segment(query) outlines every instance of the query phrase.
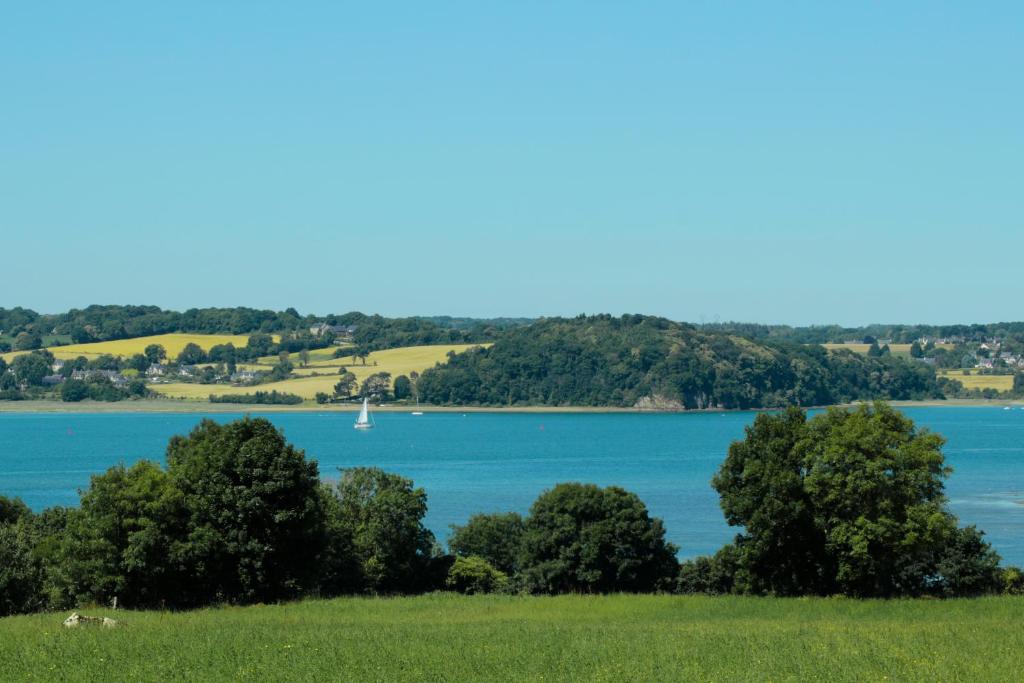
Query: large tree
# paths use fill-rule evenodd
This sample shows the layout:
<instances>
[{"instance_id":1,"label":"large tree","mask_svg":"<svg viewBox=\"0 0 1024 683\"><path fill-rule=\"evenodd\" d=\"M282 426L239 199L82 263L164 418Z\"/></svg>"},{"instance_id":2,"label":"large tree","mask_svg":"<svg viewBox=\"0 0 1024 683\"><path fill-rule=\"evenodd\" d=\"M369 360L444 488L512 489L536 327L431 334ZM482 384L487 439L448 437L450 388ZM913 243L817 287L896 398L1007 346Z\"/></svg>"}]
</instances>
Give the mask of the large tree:
<instances>
[{"instance_id":1,"label":"large tree","mask_svg":"<svg viewBox=\"0 0 1024 683\"><path fill-rule=\"evenodd\" d=\"M676 548L665 541L662 520L649 516L646 506L636 495L616 486L600 488L592 484L565 483L541 494L532 506L525 524L520 564L527 587L534 592L549 593L582 592L590 593L620 591L647 592L670 587L677 573Z\"/></svg>"},{"instance_id":2,"label":"large tree","mask_svg":"<svg viewBox=\"0 0 1024 683\"><path fill-rule=\"evenodd\" d=\"M726 458L711 483L721 496L721 505L728 524L744 527L745 532L736 539L742 560L736 582L742 591L788 595L808 593L829 593L833 588L834 570L824 568L829 561L824 549L824 535L816 524L812 502L804 485L805 469L803 455L798 447L806 437L806 415L801 409L792 408L778 415L760 414L746 430L746 439L731 444Z\"/></svg>"},{"instance_id":3,"label":"large tree","mask_svg":"<svg viewBox=\"0 0 1024 683\"><path fill-rule=\"evenodd\" d=\"M941 436L915 428L913 422L884 403L849 410L831 409L809 421L796 409L777 416L759 414L744 441L734 443L713 482L729 523L745 529L737 538L737 590L777 594L838 593L859 596L883 596L980 592L991 586L994 574L983 569L994 567L999 558L974 532L958 529L956 518L947 510L942 481L950 472L943 461Z\"/></svg>"},{"instance_id":4,"label":"large tree","mask_svg":"<svg viewBox=\"0 0 1024 683\"><path fill-rule=\"evenodd\" d=\"M197 602L220 600L240 602L267 601L297 596L313 586L317 573L316 558L323 545L324 512L320 497L317 463L305 459L304 453L287 442L282 433L264 418L247 418L223 425L204 419L187 437L175 436L168 445L167 458L170 475L183 494L189 519L188 559L205 577L194 588Z\"/></svg>"}]
</instances>

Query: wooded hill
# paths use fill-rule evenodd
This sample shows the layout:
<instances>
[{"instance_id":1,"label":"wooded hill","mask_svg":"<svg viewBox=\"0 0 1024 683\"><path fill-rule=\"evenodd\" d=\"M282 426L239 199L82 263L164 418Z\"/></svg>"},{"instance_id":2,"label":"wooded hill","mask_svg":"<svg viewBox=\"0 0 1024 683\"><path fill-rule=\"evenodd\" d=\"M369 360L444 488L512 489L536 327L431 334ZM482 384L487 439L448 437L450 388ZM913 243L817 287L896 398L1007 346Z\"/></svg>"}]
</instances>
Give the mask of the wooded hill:
<instances>
[{"instance_id":1,"label":"wooded hill","mask_svg":"<svg viewBox=\"0 0 1024 683\"><path fill-rule=\"evenodd\" d=\"M873 358L851 352L782 342L757 342L725 332L708 331L662 318L637 315L542 319L529 326L504 330L491 347L474 349L451 357L447 363L424 372L417 383L420 399L430 403L465 405L646 406L670 408L744 408L829 405L854 400L879 399L905 400L943 397L933 370L925 364L892 357Z\"/></svg>"}]
</instances>

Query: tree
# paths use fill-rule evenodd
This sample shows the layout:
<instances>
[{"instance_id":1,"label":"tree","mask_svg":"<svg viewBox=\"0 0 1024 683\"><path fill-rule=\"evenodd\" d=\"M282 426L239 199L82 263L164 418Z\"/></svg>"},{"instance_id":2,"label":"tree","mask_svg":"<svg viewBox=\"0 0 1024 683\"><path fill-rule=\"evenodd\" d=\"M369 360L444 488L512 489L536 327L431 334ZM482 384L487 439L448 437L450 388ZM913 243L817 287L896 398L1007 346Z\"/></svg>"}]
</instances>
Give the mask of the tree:
<instances>
[{"instance_id":1,"label":"tree","mask_svg":"<svg viewBox=\"0 0 1024 683\"><path fill-rule=\"evenodd\" d=\"M379 372L371 375L364 381L361 387L361 395L375 401L383 400L387 397L391 374L388 372Z\"/></svg>"},{"instance_id":2,"label":"tree","mask_svg":"<svg viewBox=\"0 0 1024 683\"><path fill-rule=\"evenodd\" d=\"M581 592L602 593L615 591L648 592L672 587L678 570L675 546L665 541L663 524L660 519L650 517L645 505L636 495L614 486L602 489L592 484L567 483L558 485L542 494L534 503L525 524L520 561L527 587L534 592L549 593Z\"/></svg>"},{"instance_id":3,"label":"tree","mask_svg":"<svg viewBox=\"0 0 1024 683\"><path fill-rule=\"evenodd\" d=\"M150 344L145 347L144 352L143 352L150 364L158 364L167 357L165 348L159 344Z\"/></svg>"},{"instance_id":4,"label":"tree","mask_svg":"<svg viewBox=\"0 0 1024 683\"><path fill-rule=\"evenodd\" d=\"M395 378L393 387L394 397L397 400L408 399L412 394L412 385L408 376L400 375Z\"/></svg>"},{"instance_id":5,"label":"tree","mask_svg":"<svg viewBox=\"0 0 1024 683\"><path fill-rule=\"evenodd\" d=\"M17 356L11 363L11 370L19 382L23 382L30 386L41 386L43 377L50 375L51 369L50 363L53 361L48 361L44 355L38 352L33 352Z\"/></svg>"},{"instance_id":6,"label":"tree","mask_svg":"<svg viewBox=\"0 0 1024 683\"><path fill-rule=\"evenodd\" d=\"M412 592L423 588L423 578L429 569L435 540L422 521L427 509L427 497L423 488L414 488L411 480L374 468L344 469L336 488L337 501L336 518L332 523L350 542L358 573L357 583L363 590L375 593L391 593Z\"/></svg>"},{"instance_id":7,"label":"tree","mask_svg":"<svg viewBox=\"0 0 1024 683\"><path fill-rule=\"evenodd\" d=\"M34 332L21 332L15 337L14 346L14 350L28 350L39 349L43 344L41 336L38 333Z\"/></svg>"},{"instance_id":8,"label":"tree","mask_svg":"<svg viewBox=\"0 0 1024 683\"><path fill-rule=\"evenodd\" d=\"M37 611L45 607L43 596L44 573L42 567L32 552L32 545L27 525L22 522L11 524L0 524L0 617L16 614Z\"/></svg>"},{"instance_id":9,"label":"tree","mask_svg":"<svg viewBox=\"0 0 1024 683\"><path fill-rule=\"evenodd\" d=\"M152 607L164 604L187 605L182 599L189 591L188 586L198 578L186 569L186 513L182 496L167 473L156 463L143 460L128 468L121 464L92 477L89 489L83 492L80 509L70 516L61 552L61 569L67 576L70 590L78 602L106 603L116 597L121 604L132 607Z\"/></svg>"},{"instance_id":10,"label":"tree","mask_svg":"<svg viewBox=\"0 0 1024 683\"><path fill-rule=\"evenodd\" d=\"M13 524L23 519L30 518L32 514L27 505L19 497L11 498L0 495L0 525L9 524Z\"/></svg>"},{"instance_id":11,"label":"tree","mask_svg":"<svg viewBox=\"0 0 1024 683\"><path fill-rule=\"evenodd\" d=\"M809 495L804 488L804 465L802 453L796 448L806 436L806 414L797 407L778 415L759 414L752 425L746 428L746 438L732 444L712 484L720 496L720 503L728 524L743 527L745 532L737 538L737 552L740 571L736 579L740 592L794 595L809 593L827 594L833 590L832 571L823 572L822 567L828 563L824 548L824 535L817 526Z\"/></svg>"},{"instance_id":12,"label":"tree","mask_svg":"<svg viewBox=\"0 0 1024 683\"><path fill-rule=\"evenodd\" d=\"M324 513L320 498L317 463L305 460L304 453L287 442L282 433L264 418L247 418L223 425L205 419L186 437L172 437L166 454L170 476L184 496L189 522L186 563L205 577L192 587L192 600L196 605L216 600L235 602L269 601L298 596L315 585L316 559L323 545Z\"/></svg>"},{"instance_id":13,"label":"tree","mask_svg":"<svg viewBox=\"0 0 1024 683\"><path fill-rule=\"evenodd\" d=\"M911 345L909 351L909 355L913 358L923 358L925 354L919 342L915 341Z\"/></svg>"},{"instance_id":14,"label":"tree","mask_svg":"<svg viewBox=\"0 0 1024 683\"><path fill-rule=\"evenodd\" d=\"M494 567L484 559L476 556L467 557L457 557L448 572L445 584L449 589L466 594L478 594L498 592L507 588L509 584L508 575Z\"/></svg>"},{"instance_id":15,"label":"tree","mask_svg":"<svg viewBox=\"0 0 1024 683\"><path fill-rule=\"evenodd\" d=\"M345 372L334 386L334 392L336 397L343 398L348 398L351 394L357 381L355 375L349 372Z\"/></svg>"},{"instance_id":16,"label":"tree","mask_svg":"<svg viewBox=\"0 0 1024 683\"><path fill-rule=\"evenodd\" d=\"M177 358L178 363L184 365L193 365L206 362L208 359L206 352L201 347L194 343L187 343L179 354Z\"/></svg>"},{"instance_id":17,"label":"tree","mask_svg":"<svg viewBox=\"0 0 1024 683\"><path fill-rule=\"evenodd\" d=\"M61 400L65 402L79 402L89 397L89 389L87 383L81 380L67 379L60 387Z\"/></svg>"},{"instance_id":18,"label":"tree","mask_svg":"<svg viewBox=\"0 0 1024 683\"><path fill-rule=\"evenodd\" d=\"M875 358L881 357L883 354L882 350L877 342L877 341L871 343L867 351L867 356Z\"/></svg>"},{"instance_id":19,"label":"tree","mask_svg":"<svg viewBox=\"0 0 1024 683\"><path fill-rule=\"evenodd\" d=\"M329 403L331 397L327 393L321 392L316 392L315 397L316 403L322 405Z\"/></svg>"},{"instance_id":20,"label":"tree","mask_svg":"<svg viewBox=\"0 0 1024 683\"><path fill-rule=\"evenodd\" d=\"M237 357L236 349L231 342L224 344L220 344L212 346L209 351L208 356L210 362L234 363Z\"/></svg>"},{"instance_id":21,"label":"tree","mask_svg":"<svg viewBox=\"0 0 1024 683\"><path fill-rule=\"evenodd\" d=\"M150 365L149 359L144 354L134 354L127 362L128 367L141 373L146 371Z\"/></svg>"},{"instance_id":22,"label":"tree","mask_svg":"<svg viewBox=\"0 0 1024 683\"><path fill-rule=\"evenodd\" d=\"M910 420L882 402L852 410L831 409L809 420L796 408L777 416L759 415L743 441L734 443L714 480L728 523L744 527L737 539L737 591L785 594L827 593L884 597L965 590L977 581L951 577L981 574L993 556L987 543L956 527L956 519L946 508L942 481L948 474L941 450L943 438L926 430L918 431Z\"/></svg>"},{"instance_id":23,"label":"tree","mask_svg":"<svg viewBox=\"0 0 1024 683\"><path fill-rule=\"evenodd\" d=\"M308 348L301 349L299 354L301 367L306 367L310 359L310 352Z\"/></svg>"},{"instance_id":24,"label":"tree","mask_svg":"<svg viewBox=\"0 0 1024 683\"><path fill-rule=\"evenodd\" d=\"M1014 374L1012 388L1012 393L1019 395L1024 394L1024 372L1019 371Z\"/></svg>"},{"instance_id":25,"label":"tree","mask_svg":"<svg viewBox=\"0 0 1024 683\"><path fill-rule=\"evenodd\" d=\"M270 355L274 343L271 335L264 333L255 333L250 336L247 342L246 349L248 358L256 358L262 356Z\"/></svg>"},{"instance_id":26,"label":"tree","mask_svg":"<svg viewBox=\"0 0 1024 683\"><path fill-rule=\"evenodd\" d=\"M482 558L497 569L509 575L517 573L522 539L525 527L522 517L517 513L473 514L464 526L452 525L452 534L448 543L451 552L457 556L463 557L476 556Z\"/></svg>"}]
</instances>

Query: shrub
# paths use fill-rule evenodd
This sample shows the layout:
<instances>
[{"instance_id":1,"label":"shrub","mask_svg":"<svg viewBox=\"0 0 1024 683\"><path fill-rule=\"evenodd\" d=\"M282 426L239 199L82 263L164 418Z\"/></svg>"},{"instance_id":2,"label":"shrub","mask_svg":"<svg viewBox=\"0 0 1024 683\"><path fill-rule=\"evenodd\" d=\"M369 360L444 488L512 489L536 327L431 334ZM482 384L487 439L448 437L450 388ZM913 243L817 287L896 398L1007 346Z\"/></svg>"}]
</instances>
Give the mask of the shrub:
<instances>
[{"instance_id":1,"label":"shrub","mask_svg":"<svg viewBox=\"0 0 1024 683\"><path fill-rule=\"evenodd\" d=\"M483 558L474 556L457 557L448 572L445 584L450 589L463 593L470 594L501 592L509 587L509 580L507 575L494 567Z\"/></svg>"},{"instance_id":2,"label":"shrub","mask_svg":"<svg viewBox=\"0 0 1024 683\"><path fill-rule=\"evenodd\" d=\"M499 570L510 575L516 573L524 528L524 521L518 513L475 514L462 526L453 525L449 547L455 555L464 557L475 556L482 558Z\"/></svg>"},{"instance_id":3,"label":"shrub","mask_svg":"<svg viewBox=\"0 0 1024 683\"><path fill-rule=\"evenodd\" d=\"M712 556L704 556L685 561L681 564L676 586L676 592L683 594L705 594L714 595L732 593L737 567L736 547L730 543L722 548Z\"/></svg>"}]
</instances>

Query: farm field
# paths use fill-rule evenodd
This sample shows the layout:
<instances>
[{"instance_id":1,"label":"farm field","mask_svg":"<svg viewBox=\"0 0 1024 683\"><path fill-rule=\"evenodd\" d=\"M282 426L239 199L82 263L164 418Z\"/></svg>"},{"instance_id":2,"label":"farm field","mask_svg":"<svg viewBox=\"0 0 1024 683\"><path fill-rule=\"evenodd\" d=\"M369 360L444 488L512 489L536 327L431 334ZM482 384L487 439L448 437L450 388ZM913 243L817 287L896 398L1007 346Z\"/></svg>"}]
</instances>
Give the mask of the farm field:
<instances>
[{"instance_id":1,"label":"farm field","mask_svg":"<svg viewBox=\"0 0 1024 683\"><path fill-rule=\"evenodd\" d=\"M1019 680L1024 633L1018 626L1024 597L998 597L969 600L904 600L880 601L685 596L465 596L439 593L399 598L347 598L270 606L230 607L178 613L83 610L84 614L113 616L122 623L116 629L63 629L63 613L0 618L0 661L4 662L3 677L9 680L173 680L506 681L998 681Z\"/></svg>"},{"instance_id":2,"label":"farm field","mask_svg":"<svg viewBox=\"0 0 1024 683\"><path fill-rule=\"evenodd\" d=\"M821 345L825 348L830 350L845 349L853 351L857 353L867 353L870 347L870 344L856 343L827 343ZM898 344L889 344L890 352L894 355L898 356L909 357L911 344ZM955 346L951 344L937 344L935 348L944 348L951 349Z\"/></svg>"},{"instance_id":3,"label":"farm field","mask_svg":"<svg viewBox=\"0 0 1024 683\"><path fill-rule=\"evenodd\" d=\"M938 370L936 375L961 382L966 389L981 389L992 388L1001 391L1008 391L1012 389L1013 383L1013 375L983 375L973 371L968 375L964 375L962 370Z\"/></svg>"},{"instance_id":4,"label":"farm field","mask_svg":"<svg viewBox=\"0 0 1024 683\"><path fill-rule=\"evenodd\" d=\"M256 391L278 391L292 393L312 401L319 392L331 394L337 381L340 368L345 367L354 374L360 383L375 372L391 372L392 378L415 371L421 372L439 362L443 362L451 350L457 353L477 345L455 345L418 346L384 350L371 353L367 359L367 365L363 365L351 357L332 359L333 349L324 349L329 354L321 354L317 361L316 351L311 351L311 364L305 368L296 367L295 372L300 377L254 386L236 386L175 383L151 385L152 389L167 397L197 400L206 400L210 394L222 395L252 393ZM267 365L257 367L269 371L271 362L277 362L277 357L266 359ZM298 364L298 354L292 354L292 361Z\"/></svg>"},{"instance_id":5,"label":"farm field","mask_svg":"<svg viewBox=\"0 0 1024 683\"><path fill-rule=\"evenodd\" d=\"M207 351L215 345L231 343L237 346L245 346L250 335L218 335L173 333L167 334L111 341L53 347L49 349L56 358L68 360L83 356L90 359L105 355L111 355L124 357L143 353L145 347L151 344L161 344L165 349L169 358L175 359L188 343L194 343ZM25 352L11 352L3 356L8 360Z\"/></svg>"}]
</instances>

